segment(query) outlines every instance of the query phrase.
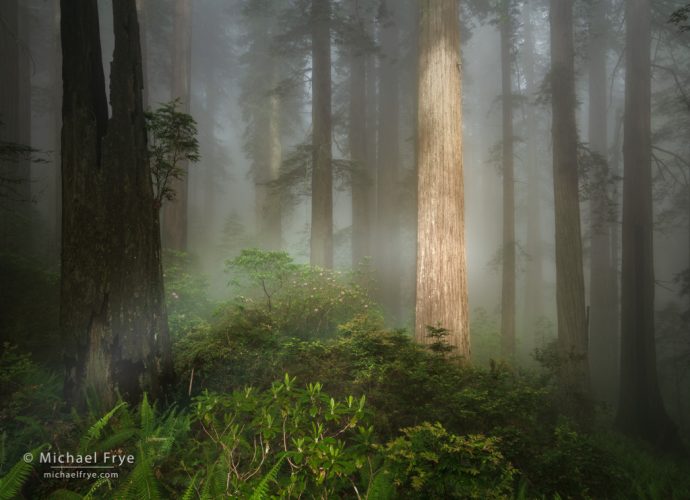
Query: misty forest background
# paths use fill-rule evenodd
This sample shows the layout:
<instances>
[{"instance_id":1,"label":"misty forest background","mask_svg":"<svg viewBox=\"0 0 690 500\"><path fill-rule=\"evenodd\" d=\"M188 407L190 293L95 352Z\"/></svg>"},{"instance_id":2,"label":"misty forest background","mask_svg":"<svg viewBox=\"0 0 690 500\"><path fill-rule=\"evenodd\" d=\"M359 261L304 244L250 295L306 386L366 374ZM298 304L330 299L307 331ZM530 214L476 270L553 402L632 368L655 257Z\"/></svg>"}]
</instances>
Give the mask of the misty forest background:
<instances>
[{"instance_id":1,"label":"misty forest background","mask_svg":"<svg viewBox=\"0 0 690 500\"><path fill-rule=\"evenodd\" d=\"M690 5L681 0L198 0L1 0L0 13L0 498L690 498L690 229ZM50 449L77 452L124 449L137 457L117 478L46 480L46 466L21 460L23 453Z\"/></svg>"}]
</instances>

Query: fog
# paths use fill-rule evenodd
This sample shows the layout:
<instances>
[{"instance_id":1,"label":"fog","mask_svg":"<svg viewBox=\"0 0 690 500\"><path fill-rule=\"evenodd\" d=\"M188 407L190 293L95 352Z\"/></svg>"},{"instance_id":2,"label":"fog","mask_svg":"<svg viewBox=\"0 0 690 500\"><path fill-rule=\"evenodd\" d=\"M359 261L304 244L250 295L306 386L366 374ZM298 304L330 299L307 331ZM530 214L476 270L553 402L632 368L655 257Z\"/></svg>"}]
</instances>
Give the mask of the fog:
<instances>
[{"instance_id":1,"label":"fog","mask_svg":"<svg viewBox=\"0 0 690 500\"><path fill-rule=\"evenodd\" d=\"M212 296L219 300L231 297L224 263L249 247L286 251L299 263L310 263L313 113L312 82L316 80L307 1L187 0L190 17L179 19L182 0L140 0L139 5L146 105L151 111L178 97L197 124L200 161L186 165L186 248L175 248L194 257L196 272L207 277ZM502 96L499 16L481 1L460 1L462 72L462 135L468 293L472 335L487 335L476 345L490 345L500 334L503 250L502 102L510 98L513 112L515 252L517 364L533 365L532 351L557 337L556 267L550 57L549 4L543 1L512 2L511 74L512 96ZM364 264L373 283L369 292L382 306L388 326L414 330L416 258L417 50L418 18L414 1L359 1L355 17L349 1L332 1L330 89L331 108L333 268L353 270L354 183L366 182L368 202L366 238L371 243ZM684 296L682 273L690 269L690 119L687 92L690 75L689 35L667 19L684 2L652 2L652 155L655 303L660 382L670 415L688 429L690 379L685 361L690 353L687 289ZM58 1L25 0L18 2L22 23L16 39L4 44L19 44L20 66L28 73L30 99L22 110L30 116L30 136L16 135L4 118L10 106L9 80L21 77L3 70L2 140L23 143L35 149L30 167L30 200L12 200L23 208L3 212L5 240L24 233L30 242L24 253L52 272L59 273L61 240L60 141L62 86ZM580 211L587 320L598 304L591 304L593 193L605 183L610 260L616 275L615 297L620 291L623 157L623 117L625 110L625 26L622 0L608 1L602 39L606 69L605 178L598 177L589 142L591 2L576 1L574 18L576 114L579 149ZM353 57L365 60L366 158L354 159L350 125ZM109 80L114 45L111 2L98 0L105 81ZM191 41L187 53L176 53L178 29L187 30ZM175 78L189 79L188 95L173 95ZM188 58L189 74L179 74L177 58ZM279 234L266 234L266 227L279 228ZM163 213L162 226L175 223ZM617 399L600 395L613 405ZM22 213L18 224L13 213Z\"/></svg>"}]
</instances>

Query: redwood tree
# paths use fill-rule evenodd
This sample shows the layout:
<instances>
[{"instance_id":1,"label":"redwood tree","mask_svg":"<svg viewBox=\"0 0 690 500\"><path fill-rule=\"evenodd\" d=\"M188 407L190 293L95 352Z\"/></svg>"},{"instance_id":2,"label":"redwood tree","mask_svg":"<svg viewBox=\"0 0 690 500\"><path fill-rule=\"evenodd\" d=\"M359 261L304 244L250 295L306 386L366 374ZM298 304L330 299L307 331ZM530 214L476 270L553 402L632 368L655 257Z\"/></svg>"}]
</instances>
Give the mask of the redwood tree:
<instances>
[{"instance_id":1,"label":"redwood tree","mask_svg":"<svg viewBox=\"0 0 690 500\"><path fill-rule=\"evenodd\" d=\"M654 317L655 287L653 253L653 208L651 162L651 0L629 0L626 4L626 79L623 153L624 157L622 249L621 314L621 371L619 403L616 421L618 427L628 434L644 438L662 448L678 446L675 426L666 412L658 385Z\"/></svg>"},{"instance_id":2,"label":"redwood tree","mask_svg":"<svg viewBox=\"0 0 690 500\"><path fill-rule=\"evenodd\" d=\"M311 10L312 20L312 128L313 132L311 225L310 258L311 264L329 268L333 266L333 178L332 165L331 74L331 41L330 37L331 9L330 0L312 0Z\"/></svg>"},{"instance_id":3,"label":"redwood tree","mask_svg":"<svg viewBox=\"0 0 690 500\"><path fill-rule=\"evenodd\" d=\"M67 397L78 403L88 394L98 394L106 404L114 399L116 390L129 400L136 400L144 390L158 394L162 384L171 374L170 348L163 294L158 217L147 156L147 140L142 102L142 74L138 24L134 0L113 1L113 23L115 42L110 81L110 100L112 115L109 119L101 54L97 0L78 2L61 0L61 21L63 68L62 190L63 209L60 320L66 342L65 356L67 367L65 387Z\"/></svg>"},{"instance_id":4,"label":"redwood tree","mask_svg":"<svg viewBox=\"0 0 690 500\"><path fill-rule=\"evenodd\" d=\"M573 405L577 405L580 398L588 393L587 339L587 325L585 303L578 182L577 135L575 115L574 55L573 38L573 0L552 0L550 10L552 127L555 222L556 276L558 343L561 362L561 381Z\"/></svg>"},{"instance_id":5,"label":"redwood tree","mask_svg":"<svg viewBox=\"0 0 690 500\"><path fill-rule=\"evenodd\" d=\"M470 350L464 223L464 195L462 152L461 75L458 5L456 0L421 0L420 6L418 109L417 147L418 155L418 213L416 311L415 335L418 342L428 343L427 327L439 325L449 331L448 342L464 360L469 360Z\"/></svg>"},{"instance_id":6,"label":"redwood tree","mask_svg":"<svg viewBox=\"0 0 690 500\"><path fill-rule=\"evenodd\" d=\"M400 143L399 97L400 93L399 48L400 44L396 2L389 0L382 0L381 5L381 56L379 60L379 83L381 91L379 95L377 197L377 260L376 265L378 273L379 298L390 324L396 324L400 315L400 292L401 284L400 261L399 181Z\"/></svg>"},{"instance_id":7,"label":"redwood tree","mask_svg":"<svg viewBox=\"0 0 690 500\"><path fill-rule=\"evenodd\" d=\"M191 97L191 0L176 0L175 6L173 34L172 79L171 98L180 100L180 111L189 114ZM163 243L166 248L183 251L187 250L188 210L188 175L185 174L181 179L173 179L171 186L175 193L175 199L164 203L162 216L163 226ZM188 165L187 161L183 160L180 166L186 172Z\"/></svg>"},{"instance_id":8,"label":"redwood tree","mask_svg":"<svg viewBox=\"0 0 690 500\"><path fill-rule=\"evenodd\" d=\"M501 354L511 360L515 355L516 263L515 213L514 156L513 115L511 55L512 31L511 4L510 0L503 0L500 9L501 66L502 78L502 158L503 190L502 289L501 324Z\"/></svg>"},{"instance_id":9,"label":"redwood tree","mask_svg":"<svg viewBox=\"0 0 690 500\"><path fill-rule=\"evenodd\" d=\"M591 231L590 272L590 296L589 352L592 375L592 386L597 395L613 403L618 364L616 305L616 294L613 288L617 273L613 260L611 248L611 226L609 222L609 210L607 145L607 93L608 89L606 65L606 25L607 0L596 0L591 11L589 34L589 142L590 150L597 156L595 175L590 204Z\"/></svg>"}]
</instances>

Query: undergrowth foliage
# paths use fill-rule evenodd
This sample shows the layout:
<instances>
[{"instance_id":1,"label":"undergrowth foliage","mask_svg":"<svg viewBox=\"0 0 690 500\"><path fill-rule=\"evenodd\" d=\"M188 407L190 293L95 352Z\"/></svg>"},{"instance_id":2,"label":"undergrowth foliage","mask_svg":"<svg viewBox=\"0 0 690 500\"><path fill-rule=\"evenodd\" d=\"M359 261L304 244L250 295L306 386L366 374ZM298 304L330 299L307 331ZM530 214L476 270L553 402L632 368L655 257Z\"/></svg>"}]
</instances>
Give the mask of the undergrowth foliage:
<instances>
[{"instance_id":1,"label":"undergrowth foliage","mask_svg":"<svg viewBox=\"0 0 690 500\"><path fill-rule=\"evenodd\" d=\"M178 391L156 407L146 398L135 408L122 402L103 411L95 400L87 417L52 410L50 421L23 421L21 416L42 413L59 397L50 377L18 349L6 345L2 353L2 397L3 458L0 485L0 499L22 494L27 498L174 498L197 499L246 498L367 498L371 499L488 498L688 498L690 487L687 461L658 458L639 444L593 427L584 428L563 412L555 382L559 362L545 347L537 357L545 367L541 372L525 372L486 357L486 368L462 367L443 354L443 327L429 328L432 348L414 343L406 331L385 329L382 317L355 275L297 265L287 254L247 250L226 264L235 298L217 305L207 297L205 281L192 271L186 255L169 255L166 262L166 288L174 332ZM42 469L18 462L22 453L45 443L69 452L110 450L135 455L135 462L121 467L118 479L78 480L63 484L41 481ZM485 323L484 339L490 343L491 321L478 316L478 324Z\"/></svg>"}]
</instances>

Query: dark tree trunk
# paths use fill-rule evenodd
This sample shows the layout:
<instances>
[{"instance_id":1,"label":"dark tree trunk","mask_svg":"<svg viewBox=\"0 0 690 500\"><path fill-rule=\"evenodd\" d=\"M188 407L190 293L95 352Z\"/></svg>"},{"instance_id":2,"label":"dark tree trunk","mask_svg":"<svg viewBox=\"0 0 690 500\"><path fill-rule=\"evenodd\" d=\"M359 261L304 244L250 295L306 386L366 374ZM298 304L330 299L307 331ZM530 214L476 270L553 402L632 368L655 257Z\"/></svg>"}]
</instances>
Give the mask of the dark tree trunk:
<instances>
[{"instance_id":1,"label":"dark tree trunk","mask_svg":"<svg viewBox=\"0 0 690 500\"><path fill-rule=\"evenodd\" d=\"M354 269L371 255L370 228L370 188L372 181L367 155L367 133L371 132L367 129L366 112L366 68L367 54L363 48L354 43L350 55L350 98L349 121L349 142L350 156L354 169L352 177L352 265ZM364 33L365 29L357 0L351 0L351 7L352 16L359 32Z\"/></svg>"},{"instance_id":2,"label":"dark tree trunk","mask_svg":"<svg viewBox=\"0 0 690 500\"><path fill-rule=\"evenodd\" d=\"M458 3L454 0L421 0L420 6L418 113L417 143L418 157L418 218L416 306L415 337L419 343L428 343L427 326L440 326L449 330L448 344L456 348L456 353L468 362L470 358L470 345L464 227L464 185L463 180L460 46L458 12Z\"/></svg>"},{"instance_id":3,"label":"dark tree trunk","mask_svg":"<svg viewBox=\"0 0 690 500\"><path fill-rule=\"evenodd\" d=\"M616 420L617 426L628 434L643 438L662 448L678 447L676 427L667 415L658 385L654 317L655 286L653 260L653 213L651 159L651 66L650 62L651 42L651 2L647 0L631 0L626 3L626 88L623 149L624 159L621 308L621 381L619 405Z\"/></svg>"},{"instance_id":4,"label":"dark tree trunk","mask_svg":"<svg viewBox=\"0 0 690 500\"><path fill-rule=\"evenodd\" d=\"M331 128L331 83L330 0L312 0L312 123L313 135L312 186L310 260L311 264L328 268L333 266L333 187Z\"/></svg>"},{"instance_id":5,"label":"dark tree trunk","mask_svg":"<svg viewBox=\"0 0 690 500\"><path fill-rule=\"evenodd\" d=\"M400 267L399 194L399 108L399 30L395 2L384 0L381 4L381 16L383 25L381 29L381 56L379 60L380 89L385 89L379 95L379 112L378 129L379 147L377 186L377 261L379 298L389 323L398 324L400 317L400 298L401 276Z\"/></svg>"},{"instance_id":6,"label":"dark tree trunk","mask_svg":"<svg viewBox=\"0 0 690 500\"><path fill-rule=\"evenodd\" d=\"M591 10L589 49L589 143L592 153L598 155L603 162L597 166L590 205L591 231L590 288L589 356L593 390L597 396L611 403L615 402L615 381L617 377L618 367L615 361L618 357L617 341L615 292L611 289L613 269L611 246L611 227L609 223L609 187L606 181L609 176L608 160L607 123L606 26L607 0L597 0Z\"/></svg>"},{"instance_id":7,"label":"dark tree trunk","mask_svg":"<svg viewBox=\"0 0 690 500\"><path fill-rule=\"evenodd\" d=\"M515 214L514 154L512 84L512 63L511 59L512 25L510 0L503 0L501 8L500 30L501 46L502 92L502 158L503 190L502 287L501 328L501 355L507 359L513 359L515 354L516 263Z\"/></svg>"},{"instance_id":8,"label":"dark tree trunk","mask_svg":"<svg viewBox=\"0 0 690 500\"><path fill-rule=\"evenodd\" d=\"M29 146L31 141L30 132L30 58L27 32L28 24L23 6L16 0L0 1L0 82L0 141ZM0 210L4 213L0 217L0 250L23 254L30 249L31 236L28 230L31 204L30 167L28 159L20 156L6 161L0 160Z\"/></svg>"},{"instance_id":9,"label":"dark tree trunk","mask_svg":"<svg viewBox=\"0 0 690 500\"><path fill-rule=\"evenodd\" d=\"M190 89L191 83L191 0L176 0L173 36L174 49L172 60L173 67L172 72L173 78L171 95L173 99L180 99L180 112L190 113L191 99ZM171 187L175 193L175 198L171 201L164 202L162 215L163 227L162 239L164 247L180 251L186 251L188 246L188 183L187 161L182 161L179 166L185 171L185 175L180 179L174 179L171 183Z\"/></svg>"},{"instance_id":10,"label":"dark tree trunk","mask_svg":"<svg viewBox=\"0 0 690 500\"><path fill-rule=\"evenodd\" d=\"M578 191L577 134L575 115L574 63L572 0L552 0L550 16L551 36L551 83L553 118L552 129L555 218L555 226L558 334L559 349L562 361L561 370L561 381L574 411L579 411L578 407L582 397L589 393L587 354L587 324L585 307L579 198Z\"/></svg>"},{"instance_id":11,"label":"dark tree trunk","mask_svg":"<svg viewBox=\"0 0 690 500\"><path fill-rule=\"evenodd\" d=\"M170 349L163 295L159 229L147 157L146 133L142 105L142 77L138 25L134 0L113 2L115 44L110 85L112 116L109 121L101 57L96 0L79 3L61 0L61 23L63 58L63 119L62 142L63 229L61 299L61 326L66 337L66 396L77 404L87 395L98 395L106 405L113 400L117 391L129 400L137 400L143 391L159 394L161 385L171 374Z\"/></svg>"}]
</instances>

